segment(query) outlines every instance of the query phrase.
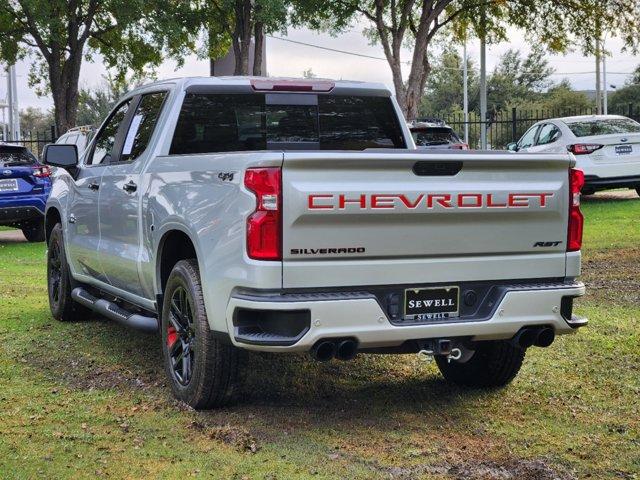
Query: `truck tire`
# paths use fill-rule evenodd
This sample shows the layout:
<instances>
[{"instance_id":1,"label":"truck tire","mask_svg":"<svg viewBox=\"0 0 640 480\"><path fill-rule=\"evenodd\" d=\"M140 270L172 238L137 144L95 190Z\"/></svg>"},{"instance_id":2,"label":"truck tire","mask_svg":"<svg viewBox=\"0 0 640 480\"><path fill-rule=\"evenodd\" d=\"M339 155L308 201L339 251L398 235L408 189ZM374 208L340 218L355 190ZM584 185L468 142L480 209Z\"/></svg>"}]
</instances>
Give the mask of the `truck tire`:
<instances>
[{"instance_id":1,"label":"truck tire","mask_svg":"<svg viewBox=\"0 0 640 480\"><path fill-rule=\"evenodd\" d=\"M23 226L21 229L24 235L28 242L45 242L45 228L43 222L34 222Z\"/></svg>"},{"instance_id":2,"label":"truck tire","mask_svg":"<svg viewBox=\"0 0 640 480\"><path fill-rule=\"evenodd\" d=\"M486 341L478 343L474 354L469 360L463 363L455 361L448 362L446 358L442 356L436 357L436 362L441 372L447 381L463 386L485 388L498 387L503 386L511 382L521 368L525 355L525 350L515 346L507 341Z\"/></svg>"},{"instance_id":3,"label":"truck tire","mask_svg":"<svg viewBox=\"0 0 640 480\"><path fill-rule=\"evenodd\" d=\"M165 288L161 319L162 345L165 370L176 398L196 409L208 409L222 406L231 402L239 385L240 350L216 337L210 329L205 308L197 260L190 259L177 262L170 274Z\"/></svg>"},{"instance_id":4,"label":"truck tire","mask_svg":"<svg viewBox=\"0 0 640 480\"><path fill-rule=\"evenodd\" d=\"M86 319L92 315L90 310L74 301L71 297L71 292L75 286L75 282L71 276L67 261L63 238L63 232L61 224L57 223L53 228L49 238L47 254L47 278L48 294L51 313L54 318L60 321L74 321Z\"/></svg>"}]
</instances>

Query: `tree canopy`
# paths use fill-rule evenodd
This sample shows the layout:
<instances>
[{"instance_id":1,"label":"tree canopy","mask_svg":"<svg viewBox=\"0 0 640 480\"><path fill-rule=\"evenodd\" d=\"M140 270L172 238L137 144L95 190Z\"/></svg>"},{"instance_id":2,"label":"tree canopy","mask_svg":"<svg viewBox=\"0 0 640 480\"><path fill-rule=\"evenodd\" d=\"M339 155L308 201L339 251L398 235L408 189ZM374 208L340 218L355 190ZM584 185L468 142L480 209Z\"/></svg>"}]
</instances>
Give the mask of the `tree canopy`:
<instances>
[{"instance_id":1,"label":"tree canopy","mask_svg":"<svg viewBox=\"0 0 640 480\"><path fill-rule=\"evenodd\" d=\"M349 28L355 18L361 16L368 20L371 26L367 31L371 39L381 45L391 70L397 98L408 119L414 119L431 69L429 49L439 34L446 32L450 40L468 35L482 36L489 41L506 40L508 32L507 25L523 29L533 41L542 43L554 51L562 51L578 45L585 53L592 53L596 47L596 40L603 31L621 37L629 48L635 49L640 39L640 5L634 0L523 0L515 2L500 0L488 0L482 3L475 0L376 0L337 0L322 3L309 0L296 1L295 20L315 28L338 32ZM402 68L406 61L401 57L402 47L411 44L412 52L405 81Z\"/></svg>"},{"instance_id":2,"label":"tree canopy","mask_svg":"<svg viewBox=\"0 0 640 480\"><path fill-rule=\"evenodd\" d=\"M60 133L75 125L78 101L78 81L81 66L84 60L90 60L99 56L107 68L112 69L121 77L128 71L141 72L146 68L160 65L164 52L180 60L187 51L194 48L195 36L191 30L189 13L183 2L176 2L172 0L4 0L0 5L0 59L12 63L29 55L33 60L29 81L42 94L51 92L53 98L56 124Z\"/></svg>"}]
</instances>

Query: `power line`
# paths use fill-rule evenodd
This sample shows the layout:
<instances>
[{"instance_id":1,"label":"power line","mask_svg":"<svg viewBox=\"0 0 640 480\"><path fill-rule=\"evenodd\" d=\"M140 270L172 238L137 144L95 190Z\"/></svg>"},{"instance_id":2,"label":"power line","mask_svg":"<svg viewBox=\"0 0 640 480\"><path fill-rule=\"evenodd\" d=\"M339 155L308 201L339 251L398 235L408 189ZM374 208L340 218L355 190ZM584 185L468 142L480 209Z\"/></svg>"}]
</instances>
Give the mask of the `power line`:
<instances>
[{"instance_id":1,"label":"power line","mask_svg":"<svg viewBox=\"0 0 640 480\"><path fill-rule=\"evenodd\" d=\"M304 46L337 53L339 53L363 58L386 61L388 60L386 58L338 49L323 46L290 39L287 38L268 35L269 38ZM586 75L595 74L595 71L581 71L577 72L554 72L550 74L554 76L571 75ZM608 72L608 75L631 75L635 72ZM439 67L442 69L449 70L462 71L463 67L456 68L454 67ZM403 61L402 64L410 65L411 61ZM471 69L478 71L478 67L472 67ZM536 72L520 72L523 73L538 73Z\"/></svg>"}]
</instances>

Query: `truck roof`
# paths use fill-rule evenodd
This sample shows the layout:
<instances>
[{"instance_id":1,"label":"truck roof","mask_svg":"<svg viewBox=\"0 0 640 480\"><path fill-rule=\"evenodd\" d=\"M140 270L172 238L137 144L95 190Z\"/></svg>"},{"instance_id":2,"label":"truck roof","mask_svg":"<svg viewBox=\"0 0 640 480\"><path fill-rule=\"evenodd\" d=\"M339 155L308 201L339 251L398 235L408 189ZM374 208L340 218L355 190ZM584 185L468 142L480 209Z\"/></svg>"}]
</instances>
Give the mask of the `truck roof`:
<instances>
[{"instance_id":1,"label":"truck roof","mask_svg":"<svg viewBox=\"0 0 640 480\"><path fill-rule=\"evenodd\" d=\"M272 91L288 91L287 87L296 86L308 86L321 85L322 91L314 91L310 93L330 93L330 91L339 91L343 93L359 94L366 93L370 95L391 96L391 91L383 83L317 78L273 77L243 76L216 76L212 77L185 77L166 79L139 86L131 91L130 94L138 93L152 87L165 85L179 88L186 90L192 87L246 87L261 91L271 91L268 89L255 87L269 84L284 87L271 90ZM333 85L329 92L323 87L327 85ZM302 91L297 89L294 91Z\"/></svg>"}]
</instances>

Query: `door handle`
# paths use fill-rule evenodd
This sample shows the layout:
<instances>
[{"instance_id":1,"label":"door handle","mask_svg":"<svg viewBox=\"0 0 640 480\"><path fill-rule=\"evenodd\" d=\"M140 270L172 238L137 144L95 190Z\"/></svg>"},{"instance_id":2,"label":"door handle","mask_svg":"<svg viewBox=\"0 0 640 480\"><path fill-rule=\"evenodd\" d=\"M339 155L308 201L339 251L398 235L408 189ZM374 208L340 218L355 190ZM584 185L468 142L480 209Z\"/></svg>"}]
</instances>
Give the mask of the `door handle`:
<instances>
[{"instance_id":1,"label":"door handle","mask_svg":"<svg viewBox=\"0 0 640 480\"><path fill-rule=\"evenodd\" d=\"M132 181L130 181L122 186L123 190L128 193L134 193L137 189L137 184Z\"/></svg>"},{"instance_id":2,"label":"door handle","mask_svg":"<svg viewBox=\"0 0 640 480\"><path fill-rule=\"evenodd\" d=\"M99 183L93 182L92 182L88 184L88 188L95 191L99 190Z\"/></svg>"}]
</instances>

